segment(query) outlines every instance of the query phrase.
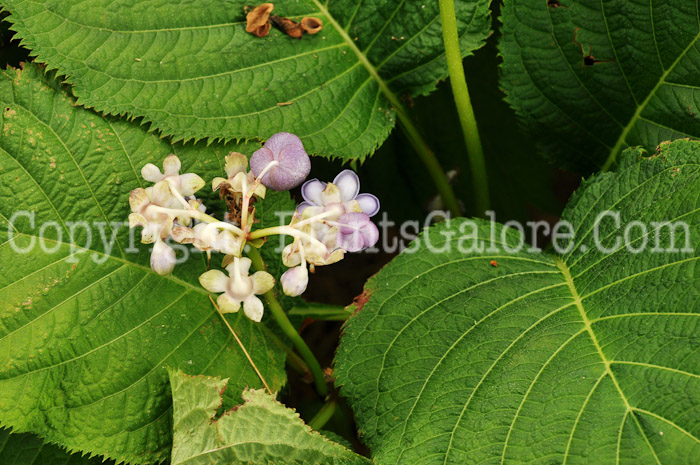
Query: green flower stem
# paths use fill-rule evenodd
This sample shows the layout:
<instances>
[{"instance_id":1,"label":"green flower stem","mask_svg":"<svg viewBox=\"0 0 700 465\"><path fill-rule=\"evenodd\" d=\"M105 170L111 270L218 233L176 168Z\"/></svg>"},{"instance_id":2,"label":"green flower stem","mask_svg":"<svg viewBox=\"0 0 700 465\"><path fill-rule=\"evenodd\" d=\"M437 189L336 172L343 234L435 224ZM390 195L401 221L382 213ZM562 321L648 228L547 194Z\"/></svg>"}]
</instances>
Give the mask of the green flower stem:
<instances>
[{"instance_id":1,"label":"green flower stem","mask_svg":"<svg viewBox=\"0 0 700 465\"><path fill-rule=\"evenodd\" d=\"M328 394L328 389L322 369L318 361L304 341L291 323L276 296L274 289L265 293L265 297L273 316L282 330L292 343L308 366L313 377L315 386L317 391L320 396L324 397ZM249 247L248 256L252 261L254 268L259 271L264 271L266 268L259 251L254 247Z\"/></svg>"},{"instance_id":2,"label":"green flower stem","mask_svg":"<svg viewBox=\"0 0 700 465\"><path fill-rule=\"evenodd\" d=\"M471 170L477 211L479 216L483 216L490 207L488 181L483 150L475 117L469 94L462 61L454 4L454 0L439 0L440 11L445 49L451 85L461 124L467 149Z\"/></svg>"},{"instance_id":3,"label":"green flower stem","mask_svg":"<svg viewBox=\"0 0 700 465\"><path fill-rule=\"evenodd\" d=\"M337 400L332 398L327 401L322 407L316 415L308 422L308 426L310 426L313 430L318 431L332 418L336 411L338 405Z\"/></svg>"},{"instance_id":4,"label":"green flower stem","mask_svg":"<svg viewBox=\"0 0 700 465\"><path fill-rule=\"evenodd\" d=\"M266 326L262 325L263 332L277 345L285 351L287 355L287 364L295 371L300 374L310 374L311 372L308 366L300 356L298 355L273 332Z\"/></svg>"},{"instance_id":5,"label":"green flower stem","mask_svg":"<svg viewBox=\"0 0 700 465\"><path fill-rule=\"evenodd\" d=\"M305 304L307 305L294 306L289 312L289 314L317 320L330 321L345 321L352 315L352 311L347 310L345 307L322 304Z\"/></svg>"}]
</instances>

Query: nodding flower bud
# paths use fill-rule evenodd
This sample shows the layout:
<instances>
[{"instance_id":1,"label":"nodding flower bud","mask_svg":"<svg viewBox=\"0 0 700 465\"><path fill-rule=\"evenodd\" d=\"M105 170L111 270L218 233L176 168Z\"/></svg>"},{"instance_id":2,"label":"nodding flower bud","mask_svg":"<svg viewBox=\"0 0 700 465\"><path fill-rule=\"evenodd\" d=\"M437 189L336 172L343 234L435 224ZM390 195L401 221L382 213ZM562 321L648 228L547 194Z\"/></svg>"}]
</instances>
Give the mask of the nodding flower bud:
<instances>
[{"instance_id":1,"label":"nodding flower bud","mask_svg":"<svg viewBox=\"0 0 700 465\"><path fill-rule=\"evenodd\" d=\"M352 212L341 216L338 220L338 225L337 242L340 247L349 252L356 252L368 247L374 246L379 238L379 234L377 226L372 222L367 214L356 212Z\"/></svg>"},{"instance_id":2,"label":"nodding flower bud","mask_svg":"<svg viewBox=\"0 0 700 465\"><path fill-rule=\"evenodd\" d=\"M162 240L159 239L155 241L151 254L150 260L151 268L159 275L164 276L170 274L174 269L176 262L176 255L174 249L169 246Z\"/></svg>"},{"instance_id":3,"label":"nodding flower bud","mask_svg":"<svg viewBox=\"0 0 700 465\"><path fill-rule=\"evenodd\" d=\"M306 290L308 283L308 271L304 262L301 265L290 268L280 278L284 293L289 296L294 297L301 295Z\"/></svg>"},{"instance_id":4,"label":"nodding flower bud","mask_svg":"<svg viewBox=\"0 0 700 465\"><path fill-rule=\"evenodd\" d=\"M302 183L309 174L311 166L309 156L305 151L301 140L294 134L282 132L273 135L266 141L262 148L253 153L250 159L251 170L256 177L262 176L262 184L274 190L280 191L292 189ZM268 168L271 162L278 163Z\"/></svg>"}]
</instances>

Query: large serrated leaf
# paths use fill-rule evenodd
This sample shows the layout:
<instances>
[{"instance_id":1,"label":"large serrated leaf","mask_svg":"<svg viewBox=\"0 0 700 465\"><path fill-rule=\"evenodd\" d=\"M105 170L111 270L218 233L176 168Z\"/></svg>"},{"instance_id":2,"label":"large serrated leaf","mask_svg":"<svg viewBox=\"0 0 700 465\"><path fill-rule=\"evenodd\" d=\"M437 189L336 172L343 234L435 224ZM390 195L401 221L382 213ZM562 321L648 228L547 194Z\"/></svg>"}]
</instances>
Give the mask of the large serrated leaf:
<instances>
[{"instance_id":1,"label":"large serrated leaf","mask_svg":"<svg viewBox=\"0 0 700 465\"><path fill-rule=\"evenodd\" d=\"M306 15L323 19L325 27L320 33L297 41L274 29L267 38L256 38L245 31L245 0L215 0L163 2L155 0L132 0L115 3L108 0L90 0L85 2L6 0L15 30L40 61L66 75L80 103L106 113L140 116L164 133L179 139L230 138L266 138L282 129L299 135L310 152L348 160L363 159L384 141L395 122L391 104L397 105L400 94L416 95L433 90L438 80L447 76L437 1L380 0L354 1L283 0L275 3L274 14L298 19ZM467 54L481 46L490 32L489 0L457 0L462 51Z\"/></svg>"},{"instance_id":2,"label":"large serrated leaf","mask_svg":"<svg viewBox=\"0 0 700 465\"><path fill-rule=\"evenodd\" d=\"M563 215L576 233L569 253L515 252L523 236L514 229L488 222L461 220L429 229L421 238L421 250L402 254L370 281L357 315L348 319L336 359L335 375L354 412L377 464L483 464L694 465L700 453L700 142L679 141L664 145L656 157L638 161L634 150L626 153L618 171L597 176L585 182ZM600 212L620 211L620 227L609 217L595 225ZM484 251L467 251L476 236L485 247ZM683 221L673 239L666 222Z\"/></svg>"},{"instance_id":3,"label":"large serrated leaf","mask_svg":"<svg viewBox=\"0 0 700 465\"><path fill-rule=\"evenodd\" d=\"M308 465L370 465L370 460L356 454L337 443L332 442L306 425L295 411L286 407L263 390L245 390L242 395L244 403L216 418L216 413L222 402L221 394L226 388L228 380L208 377L193 377L172 369L170 375L174 406L174 431L172 465L188 464L192 465L229 464L239 463L243 464Z\"/></svg>"},{"instance_id":4,"label":"large serrated leaf","mask_svg":"<svg viewBox=\"0 0 700 465\"><path fill-rule=\"evenodd\" d=\"M195 256L176 268L176 276L162 278L149 269L149 247L138 243L139 232L130 246L127 220L129 192L143 183L137 171L147 162L160 163L171 151L181 156L184 172L195 171L208 180L222 172L223 157L228 149L246 150L246 146L172 146L133 124L98 115L74 105L73 99L35 65L21 70L10 70L0 73L0 218L0 259L5 266L0 278L0 422L20 432L30 431L66 447L129 462L150 463L168 458L171 441L171 403L164 365L177 366L193 374L205 373L231 377L230 392L235 397L247 386L261 386L258 377L213 308L205 291L197 284L197 276L206 269L204 258ZM241 315L229 319L269 384L276 389L284 383L283 354L265 335L261 327ZM102 243L115 235L117 243L111 251Z\"/></svg>"},{"instance_id":5,"label":"large serrated leaf","mask_svg":"<svg viewBox=\"0 0 700 465\"><path fill-rule=\"evenodd\" d=\"M697 42L700 37L699 7L696 2L680 0L663 0L651 2L583 0L540 1L522 0L507 0L502 10L503 36L500 46L504 60L502 82L510 102L535 137L546 145L554 158L566 166L587 171L614 165L624 147L640 145L652 151L662 141L685 137L700 137L699 107L695 98L700 85L700 53Z\"/></svg>"},{"instance_id":6,"label":"large serrated leaf","mask_svg":"<svg viewBox=\"0 0 700 465\"><path fill-rule=\"evenodd\" d=\"M0 429L0 463L6 465L114 465L114 461L109 461L105 462L103 458L99 457L89 457L81 455L77 453L72 455L59 447L54 445L45 443L35 436L30 434L21 434L11 433L9 429Z\"/></svg>"}]
</instances>

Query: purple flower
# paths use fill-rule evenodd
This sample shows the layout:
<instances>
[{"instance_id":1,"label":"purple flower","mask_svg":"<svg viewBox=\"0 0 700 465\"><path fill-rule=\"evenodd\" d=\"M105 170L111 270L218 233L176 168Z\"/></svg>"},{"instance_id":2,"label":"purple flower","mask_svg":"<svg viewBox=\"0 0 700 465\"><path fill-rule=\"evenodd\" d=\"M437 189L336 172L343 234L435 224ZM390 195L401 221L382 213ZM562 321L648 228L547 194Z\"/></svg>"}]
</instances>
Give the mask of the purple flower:
<instances>
[{"instance_id":1,"label":"purple flower","mask_svg":"<svg viewBox=\"0 0 700 465\"><path fill-rule=\"evenodd\" d=\"M380 203L377 197L368 193L359 194L360 186L359 178L356 173L351 170L344 170L336 176L332 183L325 183L315 179L307 181L302 187L302 195L305 201L298 206L298 211L301 213L306 208L310 206L321 207L326 207L333 204L342 204L348 212L358 211L358 209L368 217L374 216L380 210ZM328 188L328 184L332 184L336 189ZM354 200L357 202L357 206L353 205Z\"/></svg>"},{"instance_id":2,"label":"purple flower","mask_svg":"<svg viewBox=\"0 0 700 465\"><path fill-rule=\"evenodd\" d=\"M309 156L305 151L301 140L294 134L283 132L272 135L261 148L252 154L250 161L251 170L257 178L271 162L277 160L278 164L268 169L262 176L262 183L267 187L279 191L288 190L297 186L308 176L311 166Z\"/></svg>"},{"instance_id":3,"label":"purple flower","mask_svg":"<svg viewBox=\"0 0 700 465\"><path fill-rule=\"evenodd\" d=\"M352 212L341 216L338 221L337 245L349 252L356 252L368 247L373 246L378 241L379 237L378 227L371 221L368 215L364 213Z\"/></svg>"}]
</instances>

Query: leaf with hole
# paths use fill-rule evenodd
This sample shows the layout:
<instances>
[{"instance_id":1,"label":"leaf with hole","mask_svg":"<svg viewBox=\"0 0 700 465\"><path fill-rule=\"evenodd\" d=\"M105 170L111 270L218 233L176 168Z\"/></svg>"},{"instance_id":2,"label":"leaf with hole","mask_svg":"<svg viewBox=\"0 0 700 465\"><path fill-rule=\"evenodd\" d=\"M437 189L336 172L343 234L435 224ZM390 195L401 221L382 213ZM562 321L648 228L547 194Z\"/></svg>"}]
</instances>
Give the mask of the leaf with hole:
<instances>
[{"instance_id":1,"label":"leaf with hole","mask_svg":"<svg viewBox=\"0 0 700 465\"><path fill-rule=\"evenodd\" d=\"M193 256L176 268L175 276L159 277L149 267L149 246L139 244L140 232L128 229L129 192L143 183L138 170L148 162L160 163L171 151L181 157L184 172L194 171L208 179L223 172L223 157L229 149L251 152L252 146L170 145L144 129L121 120L106 118L74 105L74 99L38 67L28 65L23 69L0 72L0 234L0 259L6 266L0 277L0 423L20 432L30 431L71 450L79 450L129 462L154 463L166 459L170 453L172 410L165 365L176 366L192 374L206 373L229 376L229 395L236 399L245 386L261 387L259 378L211 305L206 291L196 281L207 266L203 254ZM284 384L284 353L270 341L262 327L237 314L229 320L273 390Z\"/></svg>"},{"instance_id":2,"label":"leaf with hole","mask_svg":"<svg viewBox=\"0 0 700 465\"><path fill-rule=\"evenodd\" d=\"M522 0L507 0L502 10L503 34L500 46L504 61L501 83L507 93L507 99L536 139L546 146L552 157L566 167L590 171L615 165L625 147L641 145L652 151L662 141L688 137L700 137L699 107L695 97L700 87L700 50L697 46L700 35L700 6L695 2L666 0L650 2L583 0L562 0L557 2Z\"/></svg>"},{"instance_id":3,"label":"leaf with hole","mask_svg":"<svg viewBox=\"0 0 700 465\"><path fill-rule=\"evenodd\" d=\"M558 254L518 248L523 239L520 231L492 223L460 219L428 229L419 239L420 249L402 253L366 285L368 299L346 323L334 364L337 382L356 414L358 424L377 464L565 464L694 465L700 452L700 142L678 141L662 145L657 156L639 159L640 150L627 150L616 172L594 176L574 195L562 217L571 224L572 240L558 240Z\"/></svg>"},{"instance_id":4,"label":"leaf with hole","mask_svg":"<svg viewBox=\"0 0 700 465\"><path fill-rule=\"evenodd\" d=\"M400 96L413 96L431 91L439 80L447 76L437 2L374 0L321 2L317 0L284 0L276 3L273 13L297 20L305 16L322 19L324 30L296 41L274 28L267 38L257 38L245 31L245 2L215 0L167 2L148 0L131 0L117 4L107 0L90 0L86 2L9 0L5 2L14 29L41 62L67 76L79 103L107 113L142 117L165 134L181 139L265 138L282 130L299 134L309 152L349 160L363 159L381 145L396 122L392 106L400 105ZM490 32L489 0L457 0L462 50L465 55L480 47Z\"/></svg>"}]
</instances>

